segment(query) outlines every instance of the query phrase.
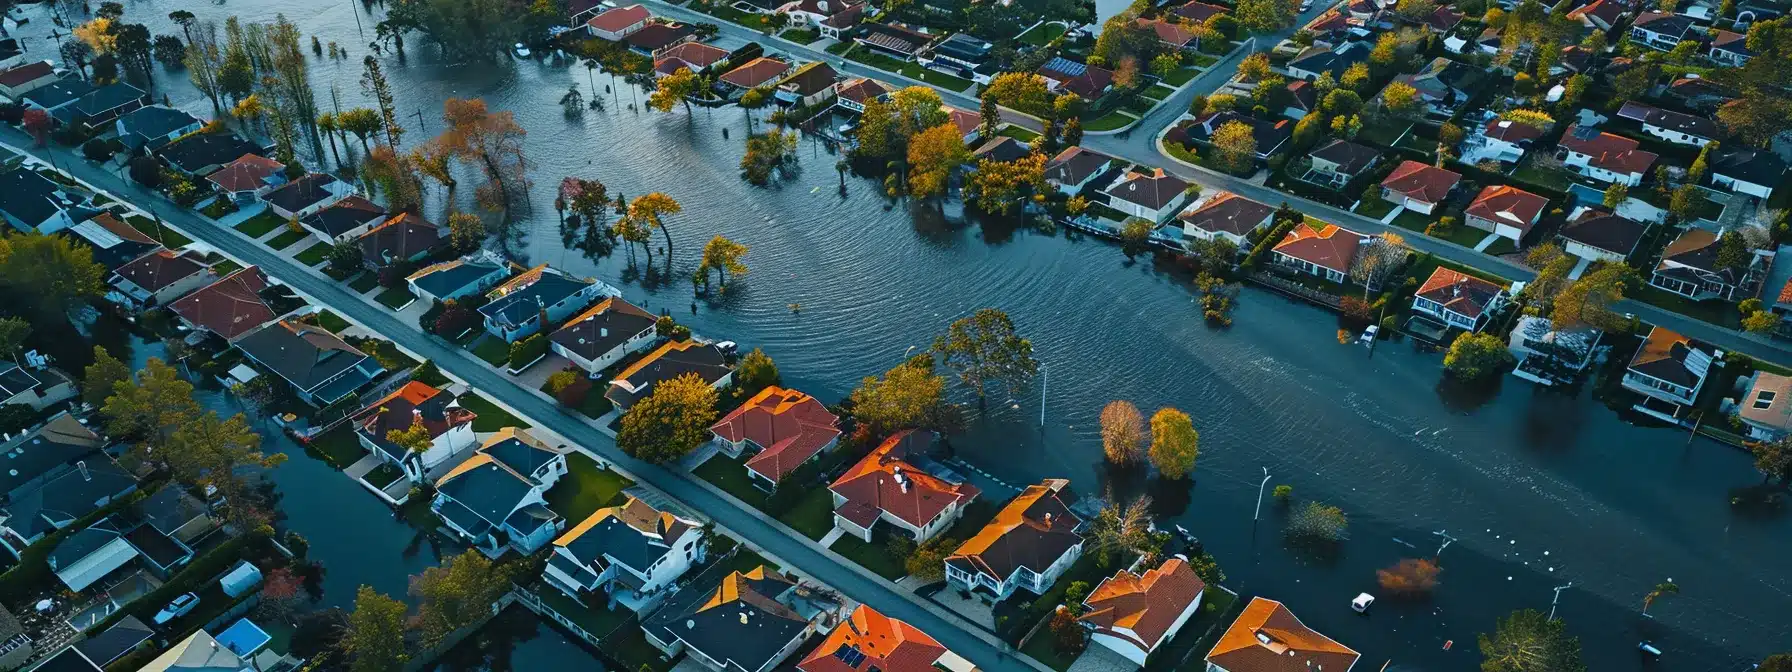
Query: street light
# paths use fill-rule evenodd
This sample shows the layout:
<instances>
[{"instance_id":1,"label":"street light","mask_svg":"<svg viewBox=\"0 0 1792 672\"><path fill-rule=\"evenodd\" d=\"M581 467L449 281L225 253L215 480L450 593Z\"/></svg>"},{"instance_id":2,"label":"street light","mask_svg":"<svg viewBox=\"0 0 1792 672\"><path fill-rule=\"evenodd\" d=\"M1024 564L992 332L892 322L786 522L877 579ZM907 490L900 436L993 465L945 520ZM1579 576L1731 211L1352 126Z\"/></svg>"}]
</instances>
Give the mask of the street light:
<instances>
[{"instance_id":1,"label":"street light","mask_svg":"<svg viewBox=\"0 0 1792 672\"><path fill-rule=\"evenodd\" d=\"M1551 610L1547 620L1553 621L1556 611L1557 604L1561 592L1573 586L1572 581L1568 584L1554 588L1554 596L1552 599Z\"/></svg>"},{"instance_id":2,"label":"street light","mask_svg":"<svg viewBox=\"0 0 1792 672\"><path fill-rule=\"evenodd\" d=\"M1270 474L1266 466L1262 468L1264 474L1264 478L1260 484L1259 495L1257 499L1256 510L1253 517L1253 523L1257 522L1260 518L1261 506L1264 490L1268 481L1270 478Z\"/></svg>"},{"instance_id":3,"label":"street light","mask_svg":"<svg viewBox=\"0 0 1792 672\"><path fill-rule=\"evenodd\" d=\"M1046 391L1049 378L1049 373L1045 364L1040 361L1039 366L1042 376L1041 397L1040 426L1043 428L1045 424L1046 414Z\"/></svg>"}]
</instances>

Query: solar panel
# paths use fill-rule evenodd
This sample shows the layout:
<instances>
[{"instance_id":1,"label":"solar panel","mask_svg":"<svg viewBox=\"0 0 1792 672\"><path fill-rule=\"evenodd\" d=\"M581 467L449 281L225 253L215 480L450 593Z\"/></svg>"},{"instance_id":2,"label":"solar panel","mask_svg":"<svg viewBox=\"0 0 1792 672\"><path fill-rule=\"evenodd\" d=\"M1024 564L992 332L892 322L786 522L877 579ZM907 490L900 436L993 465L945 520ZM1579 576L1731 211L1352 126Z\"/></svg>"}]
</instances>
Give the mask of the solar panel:
<instances>
[{"instance_id":1,"label":"solar panel","mask_svg":"<svg viewBox=\"0 0 1792 672\"><path fill-rule=\"evenodd\" d=\"M1573 135L1576 139L1585 141L1597 138L1601 133L1599 129L1591 127L1577 126Z\"/></svg>"},{"instance_id":2,"label":"solar panel","mask_svg":"<svg viewBox=\"0 0 1792 672\"><path fill-rule=\"evenodd\" d=\"M1053 57L1048 63L1046 67L1051 70L1072 76L1080 76L1085 73L1087 67L1086 64L1073 61L1060 57Z\"/></svg>"},{"instance_id":3,"label":"solar panel","mask_svg":"<svg viewBox=\"0 0 1792 672\"><path fill-rule=\"evenodd\" d=\"M856 668L866 659L866 655L855 645L849 645L838 648L833 655L850 667Z\"/></svg>"}]
</instances>

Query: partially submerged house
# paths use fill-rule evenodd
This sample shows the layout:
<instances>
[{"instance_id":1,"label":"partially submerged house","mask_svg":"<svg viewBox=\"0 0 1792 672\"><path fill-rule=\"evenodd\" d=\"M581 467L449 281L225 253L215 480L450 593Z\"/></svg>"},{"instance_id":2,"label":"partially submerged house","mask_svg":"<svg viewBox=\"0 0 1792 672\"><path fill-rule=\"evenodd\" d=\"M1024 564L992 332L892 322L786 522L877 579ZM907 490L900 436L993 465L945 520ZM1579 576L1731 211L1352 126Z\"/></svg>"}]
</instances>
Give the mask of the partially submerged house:
<instances>
[{"instance_id":1,"label":"partially submerged house","mask_svg":"<svg viewBox=\"0 0 1792 672\"><path fill-rule=\"evenodd\" d=\"M1357 652L1306 626L1282 603L1254 596L1238 617L1225 631L1205 658L1208 672L1248 672L1325 670L1329 672L1348 672L1361 656Z\"/></svg>"},{"instance_id":2,"label":"partially submerged house","mask_svg":"<svg viewBox=\"0 0 1792 672\"><path fill-rule=\"evenodd\" d=\"M927 451L936 436L927 430L904 430L885 439L879 446L840 476L829 486L834 506L834 526L868 543L872 542L880 523L893 535L911 539L917 544L931 540L948 530L962 517L965 510L981 493L978 488L963 482L963 478L927 457Z\"/></svg>"},{"instance_id":3,"label":"partially submerged house","mask_svg":"<svg viewBox=\"0 0 1792 672\"><path fill-rule=\"evenodd\" d=\"M1694 404L1713 364L1723 356L1721 351L1659 326L1654 326L1633 356L1626 370L1622 383L1624 388L1648 397L1644 402L1633 407L1637 410L1675 423ZM1652 400L1666 403L1665 407L1648 403Z\"/></svg>"},{"instance_id":4,"label":"partially submerged house","mask_svg":"<svg viewBox=\"0 0 1792 672\"><path fill-rule=\"evenodd\" d=\"M1065 479L1047 479L1040 484L1029 486L1013 499L977 534L964 542L944 561L948 586L967 591L980 590L1004 600L1019 588L1042 596L1081 555L1084 543L1079 531L1084 521L1069 508L1069 481Z\"/></svg>"},{"instance_id":5,"label":"partially submerged house","mask_svg":"<svg viewBox=\"0 0 1792 672\"><path fill-rule=\"evenodd\" d=\"M551 541L562 529L564 520L545 505L545 494L568 469L565 455L518 428L505 428L486 440L473 454L436 481L437 494L431 506L450 530L489 557L499 557L511 548L524 555L532 554Z\"/></svg>"},{"instance_id":6,"label":"partially submerged house","mask_svg":"<svg viewBox=\"0 0 1792 672\"><path fill-rule=\"evenodd\" d=\"M1105 173L1114 165L1115 158L1074 145L1064 149L1046 163L1044 168L1045 178L1048 184L1055 187L1062 193L1074 195L1080 192L1092 182L1096 177Z\"/></svg>"},{"instance_id":7,"label":"partially submerged house","mask_svg":"<svg viewBox=\"0 0 1792 672\"><path fill-rule=\"evenodd\" d=\"M244 334L233 345L253 362L273 372L288 383L293 394L301 400L318 407L325 407L347 398L385 372L377 360L353 347L326 329L294 321L281 320Z\"/></svg>"},{"instance_id":8,"label":"partially submerged house","mask_svg":"<svg viewBox=\"0 0 1792 672\"><path fill-rule=\"evenodd\" d=\"M1518 360L1512 374L1519 378L1547 386L1572 382L1594 362L1602 332L1589 326L1557 330L1548 318L1537 316L1520 316L1509 338L1508 349Z\"/></svg>"},{"instance_id":9,"label":"partially submerged house","mask_svg":"<svg viewBox=\"0 0 1792 672\"><path fill-rule=\"evenodd\" d=\"M459 405L457 395L413 379L390 393L364 406L351 421L360 445L378 458L401 469L412 482L423 482L438 471L453 464L479 445L471 424L478 414ZM421 451L395 443L389 438L392 433L408 430L418 426L423 427L429 439L429 445Z\"/></svg>"},{"instance_id":10,"label":"partially submerged house","mask_svg":"<svg viewBox=\"0 0 1792 672\"><path fill-rule=\"evenodd\" d=\"M1269 226L1275 214L1275 207L1229 192L1221 191L1177 215L1183 226L1185 239L1192 240L1210 240L1217 237L1230 241L1241 250L1247 249L1247 242L1252 231Z\"/></svg>"},{"instance_id":11,"label":"partially submerged house","mask_svg":"<svg viewBox=\"0 0 1792 672\"><path fill-rule=\"evenodd\" d=\"M1146 219L1154 225L1160 225L1177 213L1188 196L1190 183L1158 167L1149 172L1130 171L1103 191L1109 198L1109 206L1130 216Z\"/></svg>"},{"instance_id":12,"label":"partially submerged house","mask_svg":"<svg viewBox=\"0 0 1792 672\"><path fill-rule=\"evenodd\" d=\"M107 282L132 307L163 305L196 290L215 279L210 269L197 254L178 253L164 249L159 249L117 268Z\"/></svg>"},{"instance_id":13,"label":"partially submerged house","mask_svg":"<svg viewBox=\"0 0 1792 672\"><path fill-rule=\"evenodd\" d=\"M1288 235L1272 249L1273 261L1297 272L1318 276L1334 282L1346 283L1358 249L1370 237L1328 223L1318 230L1304 224L1294 226Z\"/></svg>"},{"instance_id":14,"label":"partially submerged house","mask_svg":"<svg viewBox=\"0 0 1792 672\"><path fill-rule=\"evenodd\" d=\"M650 610L676 589L679 580L693 567L706 561L707 539L701 522L658 509L631 496L624 504L601 508L554 540L543 575L546 582L579 601L595 607L601 602L607 609L619 604L635 612Z\"/></svg>"},{"instance_id":15,"label":"partially submerged house","mask_svg":"<svg viewBox=\"0 0 1792 672\"><path fill-rule=\"evenodd\" d=\"M1436 268L1414 294L1412 307L1414 312L1430 316L1450 327L1472 332L1478 332L1509 299L1505 288L1486 280L1441 266Z\"/></svg>"},{"instance_id":16,"label":"partially submerged house","mask_svg":"<svg viewBox=\"0 0 1792 672\"><path fill-rule=\"evenodd\" d=\"M1688 228L1667 245L1649 280L1651 285L1694 300L1739 300L1750 295L1771 263L1772 251L1749 252L1735 265L1719 264L1723 234L1700 228Z\"/></svg>"},{"instance_id":17,"label":"partially submerged house","mask_svg":"<svg viewBox=\"0 0 1792 672\"><path fill-rule=\"evenodd\" d=\"M818 400L802 392L773 385L766 388L711 426L710 431L724 452L735 458L746 454L745 468L754 485L769 490L774 489L796 469L835 447L841 434L838 428L839 419Z\"/></svg>"},{"instance_id":18,"label":"partially submerged house","mask_svg":"<svg viewBox=\"0 0 1792 672\"><path fill-rule=\"evenodd\" d=\"M1749 438L1759 441L1777 441L1792 433L1792 378L1765 371L1756 371L1749 380L1747 390L1740 400L1736 415L1747 429Z\"/></svg>"},{"instance_id":19,"label":"partially submerged house","mask_svg":"<svg viewBox=\"0 0 1792 672\"><path fill-rule=\"evenodd\" d=\"M170 307L189 328L209 332L226 340L234 340L276 318L276 313L262 297L261 293L271 286L266 276L258 267L250 266L238 270L174 302Z\"/></svg>"}]
</instances>

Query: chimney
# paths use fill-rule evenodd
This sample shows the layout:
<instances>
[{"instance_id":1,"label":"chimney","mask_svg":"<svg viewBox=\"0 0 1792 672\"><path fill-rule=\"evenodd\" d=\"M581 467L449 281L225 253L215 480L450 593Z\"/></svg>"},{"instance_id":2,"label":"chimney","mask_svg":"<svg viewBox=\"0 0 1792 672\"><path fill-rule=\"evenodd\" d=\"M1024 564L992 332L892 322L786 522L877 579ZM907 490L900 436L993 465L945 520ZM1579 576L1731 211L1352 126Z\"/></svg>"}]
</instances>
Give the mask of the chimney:
<instances>
[{"instance_id":1,"label":"chimney","mask_svg":"<svg viewBox=\"0 0 1792 672\"><path fill-rule=\"evenodd\" d=\"M1051 526L1052 520L1052 513L1048 512L1044 514L1044 521L1047 527Z\"/></svg>"},{"instance_id":2,"label":"chimney","mask_svg":"<svg viewBox=\"0 0 1792 672\"><path fill-rule=\"evenodd\" d=\"M600 337L607 338L608 334L607 327L600 327Z\"/></svg>"}]
</instances>

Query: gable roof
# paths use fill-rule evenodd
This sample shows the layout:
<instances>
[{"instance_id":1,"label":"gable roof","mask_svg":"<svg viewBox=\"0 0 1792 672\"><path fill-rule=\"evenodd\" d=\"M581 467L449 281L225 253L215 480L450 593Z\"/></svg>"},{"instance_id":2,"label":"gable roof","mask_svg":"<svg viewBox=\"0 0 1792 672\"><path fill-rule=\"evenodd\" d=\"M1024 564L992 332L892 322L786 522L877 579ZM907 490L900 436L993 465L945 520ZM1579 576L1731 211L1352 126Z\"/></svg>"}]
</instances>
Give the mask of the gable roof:
<instances>
[{"instance_id":1,"label":"gable roof","mask_svg":"<svg viewBox=\"0 0 1792 672\"><path fill-rule=\"evenodd\" d=\"M1114 76L1113 71L1101 67L1089 65L1058 56L1054 56L1039 68L1035 73L1052 80L1057 81L1061 87L1068 90L1089 101L1097 100L1111 84Z\"/></svg>"},{"instance_id":2,"label":"gable roof","mask_svg":"<svg viewBox=\"0 0 1792 672\"><path fill-rule=\"evenodd\" d=\"M1711 49L1726 51L1745 56L1752 56L1753 52L1747 46L1747 35L1715 28L1715 36L1711 42Z\"/></svg>"},{"instance_id":3,"label":"gable roof","mask_svg":"<svg viewBox=\"0 0 1792 672\"><path fill-rule=\"evenodd\" d=\"M1608 28L1615 24L1627 10L1618 0L1594 0L1589 3L1572 10L1567 14L1568 18L1589 22Z\"/></svg>"},{"instance_id":4,"label":"gable roof","mask_svg":"<svg viewBox=\"0 0 1792 672\"><path fill-rule=\"evenodd\" d=\"M614 377L605 395L614 403L624 406L629 406L652 393L655 385L689 373L694 373L707 383L713 384L732 372L723 355L714 345L691 340L665 343Z\"/></svg>"},{"instance_id":5,"label":"gable roof","mask_svg":"<svg viewBox=\"0 0 1792 672\"><path fill-rule=\"evenodd\" d=\"M54 109L71 104L96 89L93 85L80 77L68 77L40 87L22 95L22 101L46 109Z\"/></svg>"},{"instance_id":6,"label":"gable roof","mask_svg":"<svg viewBox=\"0 0 1792 672\"><path fill-rule=\"evenodd\" d=\"M236 160L246 154L259 154L265 151L263 147L230 133L198 133L183 138L156 151L156 156L173 167L188 173L200 173L205 168L212 166L222 166Z\"/></svg>"},{"instance_id":7,"label":"gable roof","mask_svg":"<svg viewBox=\"0 0 1792 672\"><path fill-rule=\"evenodd\" d=\"M358 433L382 452L396 459L402 459L407 451L386 438L389 432L406 430L417 424L423 425L432 440L475 419L477 414L458 405L455 395L412 379L393 392L363 407L352 421Z\"/></svg>"},{"instance_id":8,"label":"gable roof","mask_svg":"<svg viewBox=\"0 0 1792 672\"><path fill-rule=\"evenodd\" d=\"M258 266L249 266L235 272L172 303L171 309L192 324L211 331L228 340L232 340L274 319L276 315L259 294L271 285Z\"/></svg>"},{"instance_id":9,"label":"gable roof","mask_svg":"<svg viewBox=\"0 0 1792 672\"><path fill-rule=\"evenodd\" d=\"M1337 164L1339 173L1354 176L1365 170L1380 157L1380 151L1371 147L1340 139L1334 139L1308 154L1314 158Z\"/></svg>"},{"instance_id":10,"label":"gable roof","mask_svg":"<svg viewBox=\"0 0 1792 672\"><path fill-rule=\"evenodd\" d=\"M1447 310L1477 320L1504 291L1500 286L1489 281L1439 266L1414 294L1440 304Z\"/></svg>"},{"instance_id":11,"label":"gable roof","mask_svg":"<svg viewBox=\"0 0 1792 672\"><path fill-rule=\"evenodd\" d=\"M619 7L601 12L588 20L587 24L591 29L608 32L617 32L651 18L651 12L644 6L637 4L624 7Z\"/></svg>"},{"instance_id":12,"label":"gable roof","mask_svg":"<svg viewBox=\"0 0 1792 672\"><path fill-rule=\"evenodd\" d=\"M186 127L202 124L202 120L182 110L160 105L149 105L137 109L118 118L118 124L123 127L126 137L122 140L129 146L141 145L143 141L149 141L151 145L166 141L166 136Z\"/></svg>"},{"instance_id":13,"label":"gable roof","mask_svg":"<svg viewBox=\"0 0 1792 672\"><path fill-rule=\"evenodd\" d=\"M643 574L647 573L685 534L699 528L698 524L660 510L630 495L623 505L600 508L557 538L552 544L566 550L587 567L596 565L602 557L607 556Z\"/></svg>"},{"instance_id":14,"label":"gable roof","mask_svg":"<svg viewBox=\"0 0 1792 672\"><path fill-rule=\"evenodd\" d=\"M1631 101L1625 101L1617 113L1617 116L1642 123L1707 139L1721 139L1724 135L1721 128L1713 120L1658 108L1648 105Z\"/></svg>"},{"instance_id":15,"label":"gable roof","mask_svg":"<svg viewBox=\"0 0 1792 672\"><path fill-rule=\"evenodd\" d=\"M1332 72L1339 77L1354 64L1367 61L1372 48L1365 43L1353 40L1343 42L1334 47L1312 46L1302 51L1287 63L1288 68L1317 73Z\"/></svg>"},{"instance_id":16,"label":"gable roof","mask_svg":"<svg viewBox=\"0 0 1792 672\"><path fill-rule=\"evenodd\" d=\"M842 99L862 104L887 94L891 91L880 82L866 78L855 78L839 85L836 95Z\"/></svg>"},{"instance_id":17,"label":"gable roof","mask_svg":"<svg viewBox=\"0 0 1792 672\"><path fill-rule=\"evenodd\" d=\"M1633 23L1634 27L1659 34L1679 38L1683 36L1696 25L1693 18L1684 15L1668 12L1647 11L1637 16Z\"/></svg>"},{"instance_id":18,"label":"gable roof","mask_svg":"<svg viewBox=\"0 0 1792 672\"><path fill-rule=\"evenodd\" d=\"M439 246L443 241L442 231L437 225L419 216L402 211L360 235L357 240L365 259L378 264L406 260Z\"/></svg>"},{"instance_id":19,"label":"gable roof","mask_svg":"<svg viewBox=\"0 0 1792 672\"><path fill-rule=\"evenodd\" d=\"M862 26L860 33L855 39L866 44L903 54L913 54L933 40L934 36L929 34L910 29L902 25L889 23L873 23Z\"/></svg>"},{"instance_id":20,"label":"gable roof","mask_svg":"<svg viewBox=\"0 0 1792 672\"><path fill-rule=\"evenodd\" d=\"M7 495L62 466L74 463L106 446L106 442L96 433L82 424L72 416L65 412L56 415L35 429L0 444L0 454L14 455L8 459L8 469L0 472L0 495Z\"/></svg>"},{"instance_id":21,"label":"gable roof","mask_svg":"<svg viewBox=\"0 0 1792 672\"><path fill-rule=\"evenodd\" d=\"M1067 185L1082 183L1100 173L1114 161L1113 157L1077 146L1064 149L1046 163L1044 169L1045 178Z\"/></svg>"},{"instance_id":22,"label":"gable roof","mask_svg":"<svg viewBox=\"0 0 1792 672\"><path fill-rule=\"evenodd\" d=\"M342 182L333 176L325 173L310 173L277 188L264 195L263 200L270 204L291 212L296 212L324 201L334 196L333 185Z\"/></svg>"},{"instance_id":23,"label":"gable roof","mask_svg":"<svg viewBox=\"0 0 1792 672\"><path fill-rule=\"evenodd\" d=\"M1184 223L1206 231L1227 233L1236 236L1244 236L1268 220L1276 212L1273 207L1231 192L1222 191L1195 209L1182 212L1178 217Z\"/></svg>"},{"instance_id":24,"label":"gable roof","mask_svg":"<svg viewBox=\"0 0 1792 672\"><path fill-rule=\"evenodd\" d=\"M1696 350L1704 359L1705 366L1709 365L1711 350L1709 346L1693 341L1687 337L1659 326L1654 326L1630 361L1628 368L1639 373L1686 387L1693 387L1699 384L1705 372L1703 368L1697 373L1688 368L1687 360Z\"/></svg>"},{"instance_id":25,"label":"gable roof","mask_svg":"<svg viewBox=\"0 0 1792 672\"><path fill-rule=\"evenodd\" d=\"M1442 203L1461 178L1460 174L1431 165L1410 160L1405 160L1386 178L1382 181L1381 186L1411 199L1432 204Z\"/></svg>"},{"instance_id":26,"label":"gable roof","mask_svg":"<svg viewBox=\"0 0 1792 672\"><path fill-rule=\"evenodd\" d=\"M1508 185L1486 186L1465 211L1465 215L1480 218L1519 229L1523 233L1528 233L1537 219L1549 205L1549 199Z\"/></svg>"},{"instance_id":27,"label":"gable roof","mask_svg":"<svg viewBox=\"0 0 1792 672\"><path fill-rule=\"evenodd\" d=\"M989 160L999 162L1009 162L1024 158L1029 155L1031 150L1023 142L1007 136L999 136L993 140L985 143L972 152L973 160Z\"/></svg>"},{"instance_id":28,"label":"gable roof","mask_svg":"<svg viewBox=\"0 0 1792 672\"><path fill-rule=\"evenodd\" d=\"M520 325L538 314L540 306L552 306L596 283L595 279L574 278L543 263L507 281L488 292L489 302L478 310L482 316L495 319L502 325L509 326Z\"/></svg>"},{"instance_id":29,"label":"gable roof","mask_svg":"<svg viewBox=\"0 0 1792 672\"><path fill-rule=\"evenodd\" d=\"M1188 19L1197 23L1204 23L1211 17L1228 13L1230 9L1223 6L1208 4L1197 0L1183 4L1171 10L1172 14Z\"/></svg>"},{"instance_id":30,"label":"gable roof","mask_svg":"<svg viewBox=\"0 0 1792 672\"><path fill-rule=\"evenodd\" d=\"M322 231L332 237L339 236L387 215L385 208L358 195L351 195L331 205L303 218L302 223Z\"/></svg>"},{"instance_id":31,"label":"gable roof","mask_svg":"<svg viewBox=\"0 0 1792 672\"><path fill-rule=\"evenodd\" d=\"M1358 248L1367 236L1328 223L1320 231L1304 224L1296 225L1284 239L1274 247L1274 251L1315 265L1342 273L1349 272Z\"/></svg>"},{"instance_id":32,"label":"gable roof","mask_svg":"<svg viewBox=\"0 0 1792 672\"><path fill-rule=\"evenodd\" d=\"M1084 602L1088 609L1078 620L1096 628L1097 632L1129 641L1143 651L1150 652L1170 635L1178 619L1201 597L1206 585L1182 557L1172 557L1140 576L1124 569L1104 580L1092 591Z\"/></svg>"},{"instance_id":33,"label":"gable roof","mask_svg":"<svg viewBox=\"0 0 1792 672\"><path fill-rule=\"evenodd\" d=\"M923 528L953 504L965 505L981 494L979 489L969 484L949 481L916 466L936 436L926 430L903 430L885 439L879 446L836 479L829 487L831 492L845 500L835 512L862 527L870 527L883 512L887 512L917 528Z\"/></svg>"},{"instance_id":34,"label":"gable roof","mask_svg":"<svg viewBox=\"0 0 1792 672\"><path fill-rule=\"evenodd\" d=\"M626 343L644 331L654 328L658 317L620 298L607 298L575 317L550 335L550 340L567 350L588 359L595 359Z\"/></svg>"},{"instance_id":35,"label":"gable roof","mask_svg":"<svg viewBox=\"0 0 1792 672\"><path fill-rule=\"evenodd\" d=\"M1749 389L1739 402L1739 413L1743 419L1782 430L1792 429L1792 378L1764 371L1757 371L1752 378Z\"/></svg>"},{"instance_id":36,"label":"gable roof","mask_svg":"<svg viewBox=\"0 0 1792 672\"><path fill-rule=\"evenodd\" d=\"M668 48L655 56L656 70L669 73L675 71L677 67L688 67L694 71L701 70L725 59L730 55L728 51L715 46L698 42L685 42ZM665 69L670 64L671 69Z\"/></svg>"},{"instance_id":37,"label":"gable roof","mask_svg":"<svg viewBox=\"0 0 1792 672\"><path fill-rule=\"evenodd\" d=\"M724 575L717 571L708 572L672 595L665 605L642 623L643 629L662 643L680 641L730 669L759 670L773 663L785 646L805 632L809 623L780 599L799 589L795 581L762 566L746 572L732 571Z\"/></svg>"},{"instance_id":38,"label":"gable roof","mask_svg":"<svg viewBox=\"0 0 1792 672\"><path fill-rule=\"evenodd\" d=\"M158 242L108 212L101 212L85 221L77 223L68 230L78 238L92 248L94 261L115 272L120 267L162 247Z\"/></svg>"},{"instance_id":39,"label":"gable roof","mask_svg":"<svg viewBox=\"0 0 1792 672\"><path fill-rule=\"evenodd\" d=\"M1135 24L1151 30L1162 43L1178 49L1184 48L1195 39L1194 34L1177 24L1159 19L1141 19L1135 19Z\"/></svg>"},{"instance_id":40,"label":"gable roof","mask_svg":"<svg viewBox=\"0 0 1792 672\"><path fill-rule=\"evenodd\" d=\"M1307 627L1279 602L1255 596L1235 621L1231 624L1206 657L1206 661L1235 672L1310 672L1319 668L1335 672L1343 672L1352 667L1359 657L1357 652Z\"/></svg>"},{"instance_id":41,"label":"gable roof","mask_svg":"<svg viewBox=\"0 0 1792 672\"><path fill-rule=\"evenodd\" d=\"M938 672L934 662L949 653L945 647L917 628L905 622L888 617L862 604L797 666L801 672L868 672L873 669L885 672Z\"/></svg>"},{"instance_id":42,"label":"gable roof","mask_svg":"<svg viewBox=\"0 0 1792 672\"><path fill-rule=\"evenodd\" d=\"M254 191L267 184L267 178L286 169L283 163L252 153L246 153L205 178L226 192Z\"/></svg>"},{"instance_id":43,"label":"gable roof","mask_svg":"<svg viewBox=\"0 0 1792 672\"><path fill-rule=\"evenodd\" d=\"M830 65L820 60L803 65L779 82L779 89L787 89L796 95L806 97L828 89L834 86L840 77L839 73Z\"/></svg>"},{"instance_id":44,"label":"gable roof","mask_svg":"<svg viewBox=\"0 0 1792 672\"><path fill-rule=\"evenodd\" d=\"M764 389L710 427L713 433L731 442L750 441L761 450L745 461L746 468L776 483L837 439L841 433L837 426L839 418L827 410L822 403L805 393L773 385Z\"/></svg>"},{"instance_id":45,"label":"gable roof","mask_svg":"<svg viewBox=\"0 0 1792 672\"><path fill-rule=\"evenodd\" d=\"M160 249L121 266L115 272L117 276L153 293L191 276L207 270L207 266L191 256L177 253L164 249Z\"/></svg>"},{"instance_id":46,"label":"gable roof","mask_svg":"<svg viewBox=\"0 0 1792 672\"><path fill-rule=\"evenodd\" d=\"M1578 214L1561 228L1559 235L1565 239L1618 255L1627 256L1633 252L1647 229L1644 225L1609 212L1587 208Z\"/></svg>"},{"instance_id":47,"label":"gable roof","mask_svg":"<svg viewBox=\"0 0 1792 672\"><path fill-rule=\"evenodd\" d=\"M53 64L49 61L37 61L30 63L23 64L0 72L0 86L16 87L42 79L55 76Z\"/></svg>"},{"instance_id":48,"label":"gable roof","mask_svg":"<svg viewBox=\"0 0 1792 672\"><path fill-rule=\"evenodd\" d=\"M771 81L788 70L790 66L787 62L771 57L761 56L731 70L719 77L720 81L745 89L757 88Z\"/></svg>"},{"instance_id":49,"label":"gable roof","mask_svg":"<svg viewBox=\"0 0 1792 672\"><path fill-rule=\"evenodd\" d=\"M21 166L0 174L0 211L33 227L40 225L75 205L60 185L35 171Z\"/></svg>"},{"instance_id":50,"label":"gable roof","mask_svg":"<svg viewBox=\"0 0 1792 672\"><path fill-rule=\"evenodd\" d=\"M1717 255L1721 238L1718 233L1698 228L1689 228L1681 233L1664 248L1662 256L1663 265L1671 263L1716 273L1729 270L1717 268Z\"/></svg>"},{"instance_id":51,"label":"gable roof","mask_svg":"<svg viewBox=\"0 0 1792 672\"><path fill-rule=\"evenodd\" d=\"M1153 210L1160 209L1180 198L1190 185L1190 183L1166 172L1161 167L1153 169L1152 173L1129 172L1120 180L1106 190L1110 196Z\"/></svg>"},{"instance_id":52,"label":"gable roof","mask_svg":"<svg viewBox=\"0 0 1792 672\"><path fill-rule=\"evenodd\" d=\"M1483 136L1514 144L1532 141L1542 137L1543 130L1528 124L1502 119L1495 117L1482 126L1481 132Z\"/></svg>"},{"instance_id":53,"label":"gable roof","mask_svg":"<svg viewBox=\"0 0 1792 672\"><path fill-rule=\"evenodd\" d=\"M489 439L470 457L438 479L436 485L439 493L446 496L491 527L500 527L538 483L530 474L534 470L518 471L512 464L527 451L543 451L559 455L515 427L504 429ZM527 462L518 462L515 466L527 466ZM499 454L505 455L509 459L499 459Z\"/></svg>"},{"instance_id":54,"label":"gable roof","mask_svg":"<svg viewBox=\"0 0 1792 672\"><path fill-rule=\"evenodd\" d=\"M1711 170L1713 174L1741 180L1771 188L1777 186L1787 171L1787 164L1774 153L1750 148L1727 148L1721 147L1711 159Z\"/></svg>"},{"instance_id":55,"label":"gable roof","mask_svg":"<svg viewBox=\"0 0 1792 672\"><path fill-rule=\"evenodd\" d=\"M645 26L623 38L623 42L640 49L650 52L657 51L675 43L684 38L695 33L695 28L686 23L650 23Z\"/></svg>"},{"instance_id":56,"label":"gable roof","mask_svg":"<svg viewBox=\"0 0 1792 672\"><path fill-rule=\"evenodd\" d=\"M1083 522L1060 496L1069 483L1068 479L1047 479L1040 484L1029 486L1006 505L989 524L959 546L944 562L967 572L985 574L1003 582L1017 569L1024 566L1034 571L1043 571L1064 554L1083 542L1076 530Z\"/></svg>"},{"instance_id":57,"label":"gable roof","mask_svg":"<svg viewBox=\"0 0 1792 672\"><path fill-rule=\"evenodd\" d=\"M234 345L256 361L269 368L300 390L311 391L369 360L368 356L323 328L288 320L282 320L243 335Z\"/></svg>"},{"instance_id":58,"label":"gable roof","mask_svg":"<svg viewBox=\"0 0 1792 672\"><path fill-rule=\"evenodd\" d=\"M1570 126L1558 143L1573 152L1589 156L1588 164L1617 173L1638 174L1645 172L1658 158L1656 154L1638 149L1640 143L1633 139L1599 131L1595 128L1584 128L1577 124Z\"/></svg>"}]
</instances>

